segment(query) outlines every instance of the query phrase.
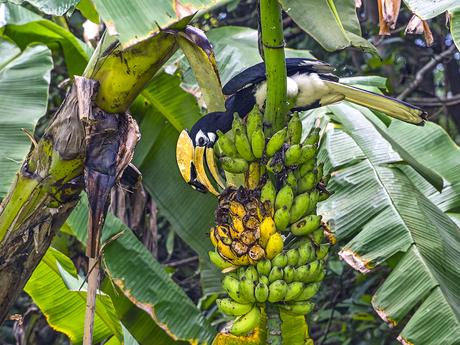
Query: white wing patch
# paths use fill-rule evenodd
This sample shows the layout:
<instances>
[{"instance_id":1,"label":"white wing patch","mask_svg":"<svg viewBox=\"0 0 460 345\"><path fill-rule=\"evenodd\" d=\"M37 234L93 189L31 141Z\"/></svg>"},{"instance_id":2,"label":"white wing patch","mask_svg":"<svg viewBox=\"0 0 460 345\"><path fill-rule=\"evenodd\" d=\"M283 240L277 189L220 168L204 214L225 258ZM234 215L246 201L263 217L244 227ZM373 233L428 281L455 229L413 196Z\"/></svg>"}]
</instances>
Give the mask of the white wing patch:
<instances>
[{"instance_id":1,"label":"white wing patch","mask_svg":"<svg viewBox=\"0 0 460 345\"><path fill-rule=\"evenodd\" d=\"M260 83L255 92L255 98L256 102L260 109L262 109L265 103L267 95L267 85L266 81L262 81L264 82ZM287 77L287 97L290 98L294 98L298 95L299 89L296 81L289 77Z\"/></svg>"},{"instance_id":2,"label":"white wing patch","mask_svg":"<svg viewBox=\"0 0 460 345\"><path fill-rule=\"evenodd\" d=\"M328 85L315 73L307 74L301 74L297 73L291 77L297 84L299 91L296 103L296 107L301 107L309 105L322 98L330 92Z\"/></svg>"}]
</instances>

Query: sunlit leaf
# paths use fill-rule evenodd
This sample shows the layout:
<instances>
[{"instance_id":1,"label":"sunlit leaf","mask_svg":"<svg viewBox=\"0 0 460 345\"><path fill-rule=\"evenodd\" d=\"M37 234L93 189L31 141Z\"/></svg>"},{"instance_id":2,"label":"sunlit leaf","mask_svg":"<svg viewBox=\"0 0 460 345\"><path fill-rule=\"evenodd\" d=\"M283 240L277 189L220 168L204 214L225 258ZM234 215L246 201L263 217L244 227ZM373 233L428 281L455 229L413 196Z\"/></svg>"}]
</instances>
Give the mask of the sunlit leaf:
<instances>
[{"instance_id":1,"label":"sunlit leaf","mask_svg":"<svg viewBox=\"0 0 460 345\"><path fill-rule=\"evenodd\" d=\"M448 10L458 7L458 0L435 0L437 1L429 0L404 0L405 4L407 5L409 9L422 19L425 20L435 17Z\"/></svg>"},{"instance_id":2,"label":"sunlit leaf","mask_svg":"<svg viewBox=\"0 0 460 345\"><path fill-rule=\"evenodd\" d=\"M9 2L17 4L21 4L28 3L35 7L42 12L52 15L60 16L64 15L67 11L73 7L78 4L79 0L8 0Z\"/></svg>"}]
</instances>

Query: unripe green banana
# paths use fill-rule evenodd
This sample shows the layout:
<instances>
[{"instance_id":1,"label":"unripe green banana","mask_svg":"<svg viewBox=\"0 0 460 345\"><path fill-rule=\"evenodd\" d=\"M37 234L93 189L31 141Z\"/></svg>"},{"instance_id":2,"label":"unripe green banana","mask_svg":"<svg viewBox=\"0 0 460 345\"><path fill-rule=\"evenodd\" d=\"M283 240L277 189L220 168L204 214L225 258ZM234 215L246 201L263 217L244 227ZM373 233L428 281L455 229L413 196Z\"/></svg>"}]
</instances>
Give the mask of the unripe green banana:
<instances>
[{"instance_id":1,"label":"unripe green banana","mask_svg":"<svg viewBox=\"0 0 460 345\"><path fill-rule=\"evenodd\" d=\"M301 140L302 132L302 125L301 121L297 112L295 112L292 116L288 124L287 131L287 137L288 143L292 145L299 144Z\"/></svg>"},{"instance_id":2,"label":"unripe green banana","mask_svg":"<svg viewBox=\"0 0 460 345\"><path fill-rule=\"evenodd\" d=\"M233 301L231 298L225 298L223 299L217 299L216 302L219 310L224 313L228 315L234 316L238 316L243 315L249 312L252 308L254 303L244 304Z\"/></svg>"},{"instance_id":3,"label":"unripe green banana","mask_svg":"<svg viewBox=\"0 0 460 345\"><path fill-rule=\"evenodd\" d=\"M322 178L322 180L325 186L326 185L327 185L331 177L331 174L330 173L326 175Z\"/></svg>"},{"instance_id":4,"label":"unripe green banana","mask_svg":"<svg viewBox=\"0 0 460 345\"><path fill-rule=\"evenodd\" d=\"M296 267L288 265L290 266L286 266L283 270L283 280L289 283L295 280L295 268Z\"/></svg>"},{"instance_id":5,"label":"unripe green banana","mask_svg":"<svg viewBox=\"0 0 460 345\"><path fill-rule=\"evenodd\" d=\"M266 165L267 170L272 173L275 174L277 174L284 170L284 164L281 159L277 159L276 156L269 159Z\"/></svg>"},{"instance_id":6,"label":"unripe green banana","mask_svg":"<svg viewBox=\"0 0 460 345\"><path fill-rule=\"evenodd\" d=\"M255 298L254 293L255 289L255 285L254 281L251 280L246 277L244 277L240 280L239 285L239 289L241 297L249 302L255 302Z\"/></svg>"},{"instance_id":7,"label":"unripe green banana","mask_svg":"<svg viewBox=\"0 0 460 345\"><path fill-rule=\"evenodd\" d=\"M307 213L311 214L312 213L316 213L316 207L318 202L319 196L319 191L316 189L315 189L309 193L309 207Z\"/></svg>"},{"instance_id":8,"label":"unripe green banana","mask_svg":"<svg viewBox=\"0 0 460 345\"><path fill-rule=\"evenodd\" d=\"M286 253L288 265L292 266L296 266L298 262L299 258L299 254L298 250L293 248L293 249L288 250Z\"/></svg>"},{"instance_id":9,"label":"unripe green banana","mask_svg":"<svg viewBox=\"0 0 460 345\"><path fill-rule=\"evenodd\" d=\"M319 136L320 128L313 128L310 132L307 137L304 141L303 144L312 145L317 145L319 141Z\"/></svg>"},{"instance_id":10,"label":"unripe green banana","mask_svg":"<svg viewBox=\"0 0 460 345\"><path fill-rule=\"evenodd\" d=\"M331 195L331 193L326 192L322 192L319 194L318 201L319 202L324 201L328 199Z\"/></svg>"},{"instance_id":11,"label":"unripe green banana","mask_svg":"<svg viewBox=\"0 0 460 345\"><path fill-rule=\"evenodd\" d=\"M237 302L242 303L248 303L248 301L243 298L239 290L239 280L232 277L228 275L226 275L222 281L222 285L225 290L231 298Z\"/></svg>"},{"instance_id":12,"label":"unripe green banana","mask_svg":"<svg viewBox=\"0 0 460 345\"><path fill-rule=\"evenodd\" d=\"M210 261L216 266L222 270L233 266L232 264L222 258L219 254L214 251L209 251L208 254L210 258Z\"/></svg>"},{"instance_id":13,"label":"unripe green banana","mask_svg":"<svg viewBox=\"0 0 460 345\"><path fill-rule=\"evenodd\" d=\"M301 153L298 162L298 164L304 164L308 162L314 158L317 152L317 150L315 146L311 145L303 145L301 149Z\"/></svg>"},{"instance_id":14,"label":"unripe green banana","mask_svg":"<svg viewBox=\"0 0 460 345\"><path fill-rule=\"evenodd\" d=\"M309 172L298 180L297 188L297 192L299 193L303 193L309 191L315 187L316 185L316 171L314 170L310 172Z\"/></svg>"},{"instance_id":15,"label":"unripe green banana","mask_svg":"<svg viewBox=\"0 0 460 345\"><path fill-rule=\"evenodd\" d=\"M311 312L314 308L314 304L311 302L293 302L285 306L288 312L297 315L305 315Z\"/></svg>"},{"instance_id":16,"label":"unripe green banana","mask_svg":"<svg viewBox=\"0 0 460 345\"><path fill-rule=\"evenodd\" d=\"M293 204L289 212L290 216L289 223L295 223L305 215L309 209L310 205L310 197L309 193L304 193L297 195L294 199L294 200Z\"/></svg>"},{"instance_id":17,"label":"unripe green banana","mask_svg":"<svg viewBox=\"0 0 460 345\"><path fill-rule=\"evenodd\" d=\"M303 288L301 293L294 299L297 301L302 301L307 300L311 298L316 295L316 294L319 290L321 284L319 283L313 283L309 284L305 284Z\"/></svg>"},{"instance_id":18,"label":"unripe green banana","mask_svg":"<svg viewBox=\"0 0 460 345\"><path fill-rule=\"evenodd\" d=\"M320 273L318 275L313 281L313 282L317 282L319 283L323 281L326 275L326 270L322 269Z\"/></svg>"},{"instance_id":19,"label":"unripe green banana","mask_svg":"<svg viewBox=\"0 0 460 345\"><path fill-rule=\"evenodd\" d=\"M289 224L290 214L289 210L285 205L284 207L277 210L274 215L274 219L276 226L277 230L282 231L286 230Z\"/></svg>"},{"instance_id":20,"label":"unripe green banana","mask_svg":"<svg viewBox=\"0 0 460 345\"><path fill-rule=\"evenodd\" d=\"M304 265L313 260L314 254L314 250L310 242L309 241L300 245L298 249L297 248L299 255L299 259L297 265L301 266Z\"/></svg>"},{"instance_id":21,"label":"unripe green banana","mask_svg":"<svg viewBox=\"0 0 460 345\"><path fill-rule=\"evenodd\" d=\"M263 131L261 128L257 128L254 132L250 138L251 138L251 142L252 152L254 156L258 159L262 158L265 147L265 136Z\"/></svg>"},{"instance_id":22,"label":"unripe green banana","mask_svg":"<svg viewBox=\"0 0 460 345\"><path fill-rule=\"evenodd\" d=\"M275 203L275 210L282 208L285 206L288 209L290 209L292 205L294 198L294 194L292 188L292 187L287 184L285 184L278 192L276 196Z\"/></svg>"},{"instance_id":23,"label":"unripe green banana","mask_svg":"<svg viewBox=\"0 0 460 345\"><path fill-rule=\"evenodd\" d=\"M305 283L315 282L321 274L323 271L323 265L322 261L316 260L306 265L308 266L307 267L308 271L308 275L304 276L302 281Z\"/></svg>"},{"instance_id":24,"label":"unripe green banana","mask_svg":"<svg viewBox=\"0 0 460 345\"><path fill-rule=\"evenodd\" d=\"M285 179L285 183L290 186L293 190L294 194L296 194L297 186L297 179L293 171L289 171L291 172L288 172Z\"/></svg>"},{"instance_id":25,"label":"unripe green banana","mask_svg":"<svg viewBox=\"0 0 460 345\"><path fill-rule=\"evenodd\" d=\"M315 232L321 225L321 216L319 215L309 215L291 225L290 230L294 235L298 236L302 236Z\"/></svg>"},{"instance_id":26,"label":"unripe green banana","mask_svg":"<svg viewBox=\"0 0 460 345\"><path fill-rule=\"evenodd\" d=\"M268 200L273 208L275 204L276 193L276 190L271 180L267 180L261 190L261 194L260 199L262 203Z\"/></svg>"},{"instance_id":27,"label":"unripe green banana","mask_svg":"<svg viewBox=\"0 0 460 345\"><path fill-rule=\"evenodd\" d=\"M278 280L283 279L283 269L277 266L273 266L268 277L270 283L275 281Z\"/></svg>"},{"instance_id":28,"label":"unripe green banana","mask_svg":"<svg viewBox=\"0 0 460 345\"><path fill-rule=\"evenodd\" d=\"M317 259L321 260L325 258L328 254L329 249L330 245L328 244L321 244L317 247L316 251L316 255Z\"/></svg>"},{"instance_id":29,"label":"unripe green banana","mask_svg":"<svg viewBox=\"0 0 460 345\"><path fill-rule=\"evenodd\" d=\"M255 290L255 297L257 301L261 303L265 302L268 298L269 293L269 289L267 285L263 282L260 282L256 285Z\"/></svg>"},{"instance_id":30,"label":"unripe green banana","mask_svg":"<svg viewBox=\"0 0 460 345\"><path fill-rule=\"evenodd\" d=\"M259 277L259 282L261 282L267 285L268 286L270 282L268 278L269 277L264 275Z\"/></svg>"},{"instance_id":31,"label":"unripe green banana","mask_svg":"<svg viewBox=\"0 0 460 345\"><path fill-rule=\"evenodd\" d=\"M288 261L288 260L287 256L283 253L280 253L271 260L272 262L272 266L276 266L282 268L283 268L287 265Z\"/></svg>"},{"instance_id":32,"label":"unripe green banana","mask_svg":"<svg viewBox=\"0 0 460 345\"><path fill-rule=\"evenodd\" d=\"M231 333L237 336L241 335L246 334L255 328L260 323L261 315L260 309L257 305L253 305L255 306L246 314L238 317L233 323L230 329L230 333Z\"/></svg>"},{"instance_id":33,"label":"unripe green banana","mask_svg":"<svg viewBox=\"0 0 460 345\"><path fill-rule=\"evenodd\" d=\"M297 296L298 296L302 293L304 288L304 284L301 282L293 282L288 284L286 294L284 298L285 301L290 301L295 300Z\"/></svg>"},{"instance_id":34,"label":"unripe green banana","mask_svg":"<svg viewBox=\"0 0 460 345\"><path fill-rule=\"evenodd\" d=\"M324 163L320 163L317 167L317 170L316 183L318 183L322 180L323 176L324 168Z\"/></svg>"},{"instance_id":35,"label":"unripe green banana","mask_svg":"<svg viewBox=\"0 0 460 345\"><path fill-rule=\"evenodd\" d=\"M285 297L287 292L287 283L283 280L277 280L273 282L272 282L269 287L269 293L268 300L270 303L274 303L282 301Z\"/></svg>"},{"instance_id":36,"label":"unripe green banana","mask_svg":"<svg viewBox=\"0 0 460 345\"><path fill-rule=\"evenodd\" d=\"M315 159L313 158L309 160L301 165L300 164L299 172L300 176L304 176L308 173L312 171L315 167Z\"/></svg>"},{"instance_id":37,"label":"unripe green banana","mask_svg":"<svg viewBox=\"0 0 460 345\"><path fill-rule=\"evenodd\" d=\"M285 166L290 166L299 164L302 152L302 149L300 145L296 144L297 145L291 145L285 152Z\"/></svg>"},{"instance_id":38,"label":"unripe green banana","mask_svg":"<svg viewBox=\"0 0 460 345\"><path fill-rule=\"evenodd\" d=\"M322 227L320 226L318 229L309 234L309 236L314 243L319 245L320 244L323 242L324 236L324 231Z\"/></svg>"},{"instance_id":39,"label":"unripe green banana","mask_svg":"<svg viewBox=\"0 0 460 345\"><path fill-rule=\"evenodd\" d=\"M246 125L246 129L248 138L252 138L253 135L257 129L259 129L263 130L263 117L257 105L249 112L247 116Z\"/></svg>"},{"instance_id":40,"label":"unripe green banana","mask_svg":"<svg viewBox=\"0 0 460 345\"><path fill-rule=\"evenodd\" d=\"M255 160L249 140L245 132L238 128L236 129L235 130L235 145L238 152L240 156L249 162Z\"/></svg>"},{"instance_id":41,"label":"unripe green banana","mask_svg":"<svg viewBox=\"0 0 460 345\"><path fill-rule=\"evenodd\" d=\"M267 259L264 259L257 262L257 269L259 276L261 275L268 276L271 270L272 266L271 261Z\"/></svg>"},{"instance_id":42,"label":"unripe green banana","mask_svg":"<svg viewBox=\"0 0 460 345\"><path fill-rule=\"evenodd\" d=\"M248 170L249 166L246 160L242 158L234 158L226 156L219 159L224 170L231 173L237 174L246 172Z\"/></svg>"},{"instance_id":43,"label":"unripe green banana","mask_svg":"<svg viewBox=\"0 0 460 345\"><path fill-rule=\"evenodd\" d=\"M266 153L268 157L272 157L276 152L280 150L284 143L286 138L287 132L287 128L283 128L274 134L269 140L266 146Z\"/></svg>"},{"instance_id":44,"label":"unripe green banana","mask_svg":"<svg viewBox=\"0 0 460 345\"><path fill-rule=\"evenodd\" d=\"M309 269L307 265L302 265L304 266L300 266L295 269L295 281L303 282L309 277L310 273Z\"/></svg>"},{"instance_id":45,"label":"unripe green banana","mask_svg":"<svg viewBox=\"0 0 460 345\"><path fill-rule=\"evenodd\" d=\"M238 153L234 143L232 139L226 134L225 134L219 130L217 132L218 138L218 144L220 148L220 149L225 156L233 157L237 157Z\"/></svg>"},{"instance_id":46,"label":"unripe green banana","mask_svg":"<svg viewBox=\"0 0 460 345\"><path fill-rule=\"evenodd\" d=\"M256 267L252 266L249 266L245 268L245 271L243 275L245 277L249 280L255 282L253 281L257 281L259 277Z\"/></svg>"},{"instance_id":47,"label":"unripe green banana","mask_svg":"<svg viewBox=\"0 0 460 345\"><path fill-rule=\"evenodd\" d=\"M236 130L240 130L246 133L246 128L239 115L235 112L233 115L232 128L233 133L236 134Z\"/></svg>"}]
</instances>

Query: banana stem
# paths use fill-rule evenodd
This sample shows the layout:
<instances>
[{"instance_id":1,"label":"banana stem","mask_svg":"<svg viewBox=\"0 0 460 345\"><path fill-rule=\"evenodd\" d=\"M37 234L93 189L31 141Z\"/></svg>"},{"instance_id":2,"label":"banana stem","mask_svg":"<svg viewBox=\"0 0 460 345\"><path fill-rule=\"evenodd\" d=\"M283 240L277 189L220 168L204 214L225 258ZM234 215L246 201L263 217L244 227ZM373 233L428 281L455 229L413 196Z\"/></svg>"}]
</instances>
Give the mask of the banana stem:
<instances>
[{"instance_id":1,"label":"banana stem","mask_svg":"<svg viewBox=\"0 0 460 345\"><path fill-rule=\"evenodd\" d=\"M281 321L278 307L271 305L269 302L266 309L267 315L267 326L268 330L267 339L267 344L274 345L282 345L281 326Z\"/></svg>"},{"instance_id":2,"label":"banana stem","mask_svg":"<svg viewBox=\"0 0 460 345\"><path fill-rule=\"evenodd\" d=\"M260 22L263 52L266 67L267 87L267 96L265 108L264 121L268 128L268 134L271 135L285 126L285 116L287 108L286 69L282 20L280 5L277 0L260 0Z\"/></svg>"}]
</instances>

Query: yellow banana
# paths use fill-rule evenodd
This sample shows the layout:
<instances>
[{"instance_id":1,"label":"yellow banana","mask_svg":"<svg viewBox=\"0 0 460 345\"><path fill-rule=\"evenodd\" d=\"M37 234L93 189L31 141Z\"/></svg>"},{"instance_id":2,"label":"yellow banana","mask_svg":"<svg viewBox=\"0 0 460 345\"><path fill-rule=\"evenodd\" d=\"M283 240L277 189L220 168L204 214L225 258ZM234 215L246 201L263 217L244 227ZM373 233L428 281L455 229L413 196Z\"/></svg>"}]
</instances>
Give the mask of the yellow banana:
<instances>
[{"instance_id":1,"label":"yellow banana","mask_svg":"<svg viewBox=\"0 0 460 345\"><path fill-rule=\"evenodd\" d=\"M283 240L282 236L278 233L276 231L269 239L265 248L266 256L269 259L271 259L281 252L283 248Z\"/></svg>"},{"instance_id":2,"label":"yellow banana","mask_svg":"<svg viewBox=\"0 0 460 345\"><path fill-rule=\"evenodd\" d=\"M260 260L264 258L266 254L264 249L258 244L254 244L250 249L248 253L249 261L249 263L253 265Z\"/></svg>"},{"instance_id":3,"label":"yellow banana","mask_svg":"<svg viewBox=\"0 0 460 345\"><path fill-rule=\"evenodd\" d=\"M248 188L253 190L257 188L259 184L260 178L260 166L258 162L254 162L250 163L248 171L247 170L245 178L246 182L246 185Z\"/></svg>"},{"instance_id":4,"label":"yellow banana","mask_svg":"<svg viewBox=\"0 0 460 345\"><path fill-rule=\"evenodd\" d=\"M241 219L245 218L246 212L244 205L240 203L235 201L231 201L229 205L230 212L234 215Z\"/></svg>"},{"instance_id":5,"label":"yellow banana","mask_svg":"<svg viewBox=\"0 0 460 345\"><path fill-rule=\"evenodd\" d=\"M266 247L267 244L269 239L272 235L276 233L276 226L274 220L270 217L264 217L262 221L259 226L260 230L260 234L259 243L260 243L262 247Z\"/></svg>"}]
</instances>

